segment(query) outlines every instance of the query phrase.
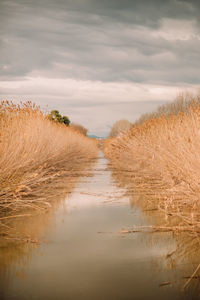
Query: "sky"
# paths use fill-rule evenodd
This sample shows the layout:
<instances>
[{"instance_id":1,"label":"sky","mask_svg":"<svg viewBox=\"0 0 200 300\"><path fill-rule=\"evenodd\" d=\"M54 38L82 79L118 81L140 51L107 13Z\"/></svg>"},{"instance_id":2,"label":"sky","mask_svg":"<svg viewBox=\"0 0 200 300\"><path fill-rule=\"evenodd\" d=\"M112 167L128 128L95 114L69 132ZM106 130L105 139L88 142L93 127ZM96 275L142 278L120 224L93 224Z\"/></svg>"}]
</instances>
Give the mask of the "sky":
<instances>
[{"instance_id":1,"label":"sky","mask_svg":"<svg viewBox=\"0 0 200 300\"><path fill-rule=\"evenodd\" d=\"M141 114L155 110L158 105L174 99L178 93L186 90L193 91L199 88L200 71L200 1L196 0L185 1L179 0L100 0L0 0L0 98L12 100L16 102L30 100L38 104L45 110L59 109L60 113L68 116L72 122L81 124L87 128L90 134L95 134L99 136L106 136L114 122L121 119L126 119L133 123Z\"/></svg>"}]
</instances>

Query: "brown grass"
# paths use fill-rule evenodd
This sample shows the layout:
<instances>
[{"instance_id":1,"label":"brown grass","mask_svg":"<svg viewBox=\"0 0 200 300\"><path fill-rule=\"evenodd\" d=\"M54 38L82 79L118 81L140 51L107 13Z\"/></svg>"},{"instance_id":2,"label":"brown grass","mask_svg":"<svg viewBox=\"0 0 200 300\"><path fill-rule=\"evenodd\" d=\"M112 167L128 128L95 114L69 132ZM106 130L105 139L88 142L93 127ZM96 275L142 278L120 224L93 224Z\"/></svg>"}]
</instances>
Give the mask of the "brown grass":
<instances>
[{"instance_id":1,"label":"brown grass","mask_svg":"<svg viewBox=\"0 0 200 300\"><path fill-rule=\"evenodd\" d=\"M61 183L60 179L79 174L84 171L84 165L97 156L97 143L63 125L49 121L39 108L29 102L16 105L7 101L0 102L0 201L0 222L9 218L18 218L25 214L26 209L35 209L49 207L51 199L55 196L56 192L59 194Z\"/></svg>"},{"instance_id":2,"label":"brown grass","mask_svg":"<svg viewBox=\"0 0 200 300\"><path fill-rule=\"evenodd\" d=\"M185 112L180 112L176 115L162 116L158 118L147 121L131 129L126 133L112 139L107 139L104 144L104 152L117 170L121 170L130 174L135 190L157 200L157 208L169 216L175 216L179 222L175 224L176 230L180 225L180 229L189 231L195 235L200 233L200 166L200 109L199 105L192 104Z\"/></svg>"}]
</instances>

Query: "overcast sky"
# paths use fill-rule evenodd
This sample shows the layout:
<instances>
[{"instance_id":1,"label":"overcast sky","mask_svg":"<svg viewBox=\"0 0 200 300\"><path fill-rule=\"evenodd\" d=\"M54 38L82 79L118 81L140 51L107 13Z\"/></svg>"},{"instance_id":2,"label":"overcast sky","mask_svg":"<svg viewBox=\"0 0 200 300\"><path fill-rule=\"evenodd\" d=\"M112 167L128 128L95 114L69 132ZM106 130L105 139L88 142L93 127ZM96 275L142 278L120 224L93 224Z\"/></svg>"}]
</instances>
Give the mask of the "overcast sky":
<instances>
[{"instance_id":1,"label":"overcast sky","mask_svg":"<svg viewBox=\"0 0 200 300\"><path fill-rule=\"evenodd\" d=\"M185 1L179 0L148 0L144 1L140 0L0 0L0 95L1 99L25 100L31 100L45 108L47 104L50 110L56 108L63 114L67 114L72 121L83 124L92 133L102 136L108 134L110 126L118 119L127 119L133 122L140 114L154 110L157 106L165 101L173 100L176 94L183 90L193 90L199 86L200 73L200 1L196 0Z\"/></svg>"}]
</instances>

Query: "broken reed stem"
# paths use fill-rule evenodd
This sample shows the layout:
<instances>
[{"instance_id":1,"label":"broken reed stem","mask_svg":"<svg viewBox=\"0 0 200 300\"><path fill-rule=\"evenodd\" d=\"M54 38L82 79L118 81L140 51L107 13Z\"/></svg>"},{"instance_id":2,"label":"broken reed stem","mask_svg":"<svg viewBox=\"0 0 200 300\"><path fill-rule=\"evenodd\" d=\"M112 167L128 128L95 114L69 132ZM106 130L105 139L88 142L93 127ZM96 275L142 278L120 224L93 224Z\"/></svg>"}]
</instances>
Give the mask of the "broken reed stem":
<instances>
[{"instance_id":1,"label":"broken reed stem","mask_svg":"<svg viewBox=\"0 0 200 300\"><path fill-rule=\"evenodd\" d=\"M193 273L186 282L183 287L183 290L186 289L192 279L195 278L196 273L197 273L200 268L200 264L199 264L196 269L195 269Z\"/></svg>"},{"instance_id":2,"label":"broken reed stem","mask_svg":"<svg viewBox=\"0 0 200 300\"><path fill-rule=\"evenodd\" d=\"M0 217L0 221L3 220L12 219L24 217L31 216L31 214L21 214L17 215L13 215L4 217Z\"/></svg>"},{"instance_id":3,"label":"broken reed stem","mask_svg":"<svg viewBox=\"0 0 200 300\"><path fill-rule=\"evenodd\" d=\"M138 226L131 229L123 229L119 232L123 233L127 233L144 232L177 232L175 233L184 232L192 232L194 231L200 233L200 230L196 231L196 229L194 228L189 228L186 226Z\"/></svg>"}]
</instances>

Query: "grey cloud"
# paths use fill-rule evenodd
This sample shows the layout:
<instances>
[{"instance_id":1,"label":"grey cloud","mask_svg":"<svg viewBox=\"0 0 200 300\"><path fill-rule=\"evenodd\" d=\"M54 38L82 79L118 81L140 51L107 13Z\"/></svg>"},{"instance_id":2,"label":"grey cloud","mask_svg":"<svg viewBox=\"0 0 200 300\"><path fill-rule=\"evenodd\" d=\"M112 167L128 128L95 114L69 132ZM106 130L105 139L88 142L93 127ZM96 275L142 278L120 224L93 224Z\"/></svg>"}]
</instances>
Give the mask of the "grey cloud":
<instances>
[{"instance_id":1,"label":"grey cloud","mask_svg":"<svg viewBox=\"0 0 200 300\"><path fill-rule=\"evenodd\" d=\"M178 20L194 20L199 21L199 1L182 1L174 0L162 1L154 0L150 1L128 0L121 1L113 0L108 1L88 0L79 0L55 1L51 0L35 1L22 0L16 1L0 1L0 40L1 44L0 49L0 79L5 80L13 80L30 75L36 76L41 75L49 77L73 78L87 80L147 82L160 82L172 85L174 81L181 83L197 83L197 70L200 66L199 56L200 42L198 38L192 38L188 40L174 41L167 40L160 36L151 36L152 30L158 29L163 18L174 18Z\"/></svg>"},{"instance_id":2,"label":"grey cloud","mask_svg":"<svg viewBox=\"0 0 200 300\"><path fill-rule=\"evenodd\" d=\"M75 0L57 0L56 2L53 0L42 0L44 1L34 0L34 11L38 11L41 7L43 9L48 8L56 12L58 9L76 11L87 14L98 15L102 17L106 17L119 22L127 22L145 25L150 26L158 26L160 18L166 17L182 19L194 18L199 19L199 14L198 14L200 7L199 1L195 0L188 0L184 1L180 0L168 0L164 1L160 0L152 0L148 1L142 0L108 0ZM26 6L31 7L31 1L21 0L17 1L22 4L22 10Z\"/></svg>"}]
</instances>

